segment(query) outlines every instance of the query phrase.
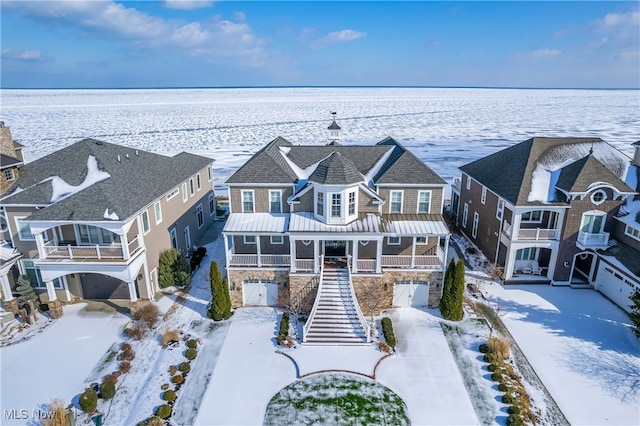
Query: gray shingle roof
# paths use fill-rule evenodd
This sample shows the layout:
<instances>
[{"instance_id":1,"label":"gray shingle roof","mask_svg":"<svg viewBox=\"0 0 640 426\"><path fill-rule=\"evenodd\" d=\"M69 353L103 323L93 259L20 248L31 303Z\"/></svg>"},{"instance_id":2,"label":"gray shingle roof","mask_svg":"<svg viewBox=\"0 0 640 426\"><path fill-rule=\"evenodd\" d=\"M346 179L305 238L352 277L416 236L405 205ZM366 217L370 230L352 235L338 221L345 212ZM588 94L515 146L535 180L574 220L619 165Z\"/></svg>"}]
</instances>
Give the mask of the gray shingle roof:
<instances>
[{"instance_id":1,"label":"gray shingle roof","mask_svg":"<svg viewBox=\"0 0 640 426\"><path fill-rule=\"evenodd\" d=\"M330 126L328 126L328 130L340 130L341 128L336 122L334 119Z\"/></svg>"},{"instance_id":2,"label":"gray shingle roof","mask_svg":"<svg viewBox=\"0 0 640 426\"><path fill-rule=\"evenodd\" d=\"M616 241L616 244L603 251L599 252L606 256L613 256L627 268L637 276L640 276L640 257L637 250L630 246L619 241Z\"/></svg>"},{"instance_id":3,"label":"gray shingle roof","mask_svg":"<svg viewBox=\"0 0 640 426\"><path fill-rule=\"evenodd\" d=\"M347 158L343 156L338 152L334 152L327 158L319 163L314 171L310 176L308 180L316 183L334 185L346 185L365 181L364 177L357 169L353 162Z\"/></svg>"},{"instance_id":4,"label":"gray shingle roof","mask_svg":"<svg viewBox=\"0 0 640 426\"><path fill-rule=\"evenodd\" d=\"M247 161L242 167L227 180L227 184L284 183L294 183L299 178L288 163L287 159L300 169L306 169L326 159L335 153L339 153L343 158L348 159L359 173L365 176L377 166L387 153L389 154L380 170L373 179L375 184L410 184L443 185L447 183L414 155L390 137L373 146L358 145L354 146L330 145L294 146L283 138L277 138Z\"/></svg>"},{"instance_id":5,"label":"gray shingle roof","mask_svg":"<svg viewBox=\"0 0 640 426\"><path fill-rule=\"evenodd\" d=\"M528 197L532 189L532 179L533 173L537 166L565 161L573 159L577 160L583 157L590 147L597 147L597 157L599 162L603 162L604 154L608 155L605 167L611 172L617 175L627 165L623 159L624 155L599 138L559 138L535 137L460 167L463 172L515 205L540 205L538 201L529 202Z\"/></svg>"},{"instance_id":6,"label":"gray shingle roof","mask_svg":"<svg viewBox=\"0 0 640 426\"><path fill-rule=\"evenodd\" d=\"M606 182L612 185L622 192L635 192L628 185L610 171L591 154L562 168L556 186L557 187L567 192L587 192L590 185L596 182Z\"/></svg>"},{"instance_id":7,"label":"gray shingle roof","mask_svg":"<svg viewBox=\"0 0 640 426\"><path fill-rule=\"evenodd\" d=\"M5 168L12 167L23 163L21 160L12 156L7 155L3 154L0 154L0 168L4 169Z\"/></svg>"},{"instance_id":8,"label":"gray shingle roof","mask_svg":"<svg viewBox=\"0 0 640 426\"><path fill-rule=\"evenodd\" d=\"M23 189L12 194L3 199L3 204L50 204L53 191L50 177L58 176L70 185L76 186L82 183L87 175L87 161L90 156L96 157L99 170L106 172L110 177L72 194L34 213L29 220L57 220L104 221L105 210L115 213L121 220L126 220L160 197L178 186L187 179L213 162L212 159L183 152L173 157L169 157L91 139L85 139L23 166L16 186Z\"/></svg>"}]
</instances>

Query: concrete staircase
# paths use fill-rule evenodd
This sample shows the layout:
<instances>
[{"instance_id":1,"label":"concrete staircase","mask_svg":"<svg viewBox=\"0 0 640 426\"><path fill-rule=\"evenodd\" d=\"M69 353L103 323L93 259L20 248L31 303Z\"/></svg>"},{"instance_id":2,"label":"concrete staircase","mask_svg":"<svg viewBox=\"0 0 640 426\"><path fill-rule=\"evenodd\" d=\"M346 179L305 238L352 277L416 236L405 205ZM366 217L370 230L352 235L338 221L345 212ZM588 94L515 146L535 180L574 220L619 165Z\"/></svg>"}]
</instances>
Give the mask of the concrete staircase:
<instances>
[{"instance_id":1,"label":"concrete staircase","mask_svg":"<svg viewBox=\"0 0 640 426\"><path fill-rule=\"evenodd\" d=\"M315 305L307 325L304 341L305 345L367 345L367 325L362 322L356 308L357 301L353 299L349 274L347 268L332 267L324 269Z\"/></svg>"}]
</instances>

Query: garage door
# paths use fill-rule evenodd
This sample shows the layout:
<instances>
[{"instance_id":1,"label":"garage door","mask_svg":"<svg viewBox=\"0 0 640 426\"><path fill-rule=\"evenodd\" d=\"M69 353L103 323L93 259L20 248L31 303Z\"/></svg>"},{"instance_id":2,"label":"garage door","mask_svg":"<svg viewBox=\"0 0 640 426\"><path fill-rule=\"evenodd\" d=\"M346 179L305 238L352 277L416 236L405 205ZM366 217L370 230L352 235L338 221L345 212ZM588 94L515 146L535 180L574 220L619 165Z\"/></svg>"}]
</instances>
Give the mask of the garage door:
<instances>
[{"instance_id":1,"label":"garage door","mask_svg":"<svg viewBox=\"0 0 640 426\"><path fill-rule=\"evenodd\" d=\"M276 281L264 280L247 280L243 282L243 304L246 306L275 306L277 303L278 290Z\"/></svg>"},{"instance_id":2,"label":"garage door","mask_svg":"<svg viewBox=\"0 0 640 426\"><path fill-rule=\"evenodd\" d=\"M425 281L399 281L394 284L393 302L393 306L400 307L418 307L427 306L429 290L429 282Z\"/></svg>"},{"instance_id":3,"label":"garage door","mask_svg":"<svg viewBox=\"0 0 640 426\"><path fill-rule=\"evenodd\" d=\"M81 279L82 281L83 299L129 299L129 294L128 285L125 281L118 280L112 277L98 274L83 274Z\"/></svg>"},{"instance_id":4,"label":"garage door","mask_svg":"<svg viewBox=\"0 0 640 426\"><path fill-rule=\"evenodd\" d=\"M630 298L636 287L627 277L619 273L603 262L600 262L595 285L596 289L601 292L626 311L630 313L630 307L631 303Z\"/></svg>"}]
</instances>

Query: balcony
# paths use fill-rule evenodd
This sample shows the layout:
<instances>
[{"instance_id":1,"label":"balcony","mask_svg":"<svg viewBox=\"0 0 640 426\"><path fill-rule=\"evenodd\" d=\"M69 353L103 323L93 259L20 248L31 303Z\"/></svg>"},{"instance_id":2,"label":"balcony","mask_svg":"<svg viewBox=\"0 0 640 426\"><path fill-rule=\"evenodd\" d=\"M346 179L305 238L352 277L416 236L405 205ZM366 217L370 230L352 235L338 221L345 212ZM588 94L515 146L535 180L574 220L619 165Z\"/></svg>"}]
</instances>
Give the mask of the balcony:
<instances>
[{"instance_id":1,"label":"balcony","mask_svg":"<svg viewBox=\"0 0 640 426\"><path fill-rule=\"evenodd\" d=\"M107 261L124 261L129 259L137 250L141 249L138 238L138 236L127 244L128 253L123 253L123 247L121 244L107 245L85 245L81 246L73 245L53 245L53 241L46 242L43 246L44 256L43 260L63 260L86 261L104 260Z\"/></svg>"},{"instance_id":2,"label":"balcony","mask_svg":"<svg viewBox=\"0 0 640 426\"><path fill-rule=\"evenodd\" d=\"M577 247L584 250L587 249L604 249L608 247L609 233L593 233L579 232L578 237L576 243Z\"/></svg>"},{"instance_id":3,"label":"balcony","mask_svg":"<svg viewBox=\"0 0 640 426\"><path fill-rule=\"evenodd\" d=\"M461 189L461 179L459 178L455 178L453 179L452 188L455 190L459 193Z\"/></svg>"},{"instance_id":4,"label":"balcony","mask_svg":"<svg viewBox=\"0 0 640 426\"><path fill-rule=\"evenodd\" d=\"M267 254L258 256L254 254L230 254L229 259L229 266L234 267L290 267L290 255L275 255Z\"/></svg>"},{"instance_id":5,"label":"balcony","mask_svg":"<svg viewBox=\"0 0 640 426\"><path fill-rule=\"evenodd\" d=\"M528 228L521 228L517 230L517 236L516 240L534 240L532 241L541 240L559 240L560 236L560 229ZM511 239L514 232L513 226L508 222L504 221L503 224L502 231L507 237Z\"/></svg>"}]
</instances>

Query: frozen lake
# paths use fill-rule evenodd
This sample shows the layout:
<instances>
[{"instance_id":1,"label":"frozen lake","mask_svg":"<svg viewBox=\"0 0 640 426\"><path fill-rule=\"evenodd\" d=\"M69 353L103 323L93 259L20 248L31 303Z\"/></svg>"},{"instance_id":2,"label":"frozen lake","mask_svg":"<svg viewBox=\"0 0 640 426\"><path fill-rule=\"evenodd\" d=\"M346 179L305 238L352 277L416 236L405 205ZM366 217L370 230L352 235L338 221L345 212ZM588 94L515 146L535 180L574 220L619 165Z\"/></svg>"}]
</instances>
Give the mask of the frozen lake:
<instances>
[{"instance_id":1,"label":"frozen lake","mask_svg":"<svg viewBox=\"0 0 640 426\"><path fill-rule=\"evenodd\" d=\"M204 89L75 90L2 90L1 95L1 119L10 127L14 138L24 144L26 160L32 160L84 138L91 137L132 147L163 153L185 150L215 158L217 188L222 189L224 180L251 155L279 135L296 144L318 144L327 142L327 126L331 123L330 111L337 111L343 144L372 144L390 135L400 141L448 181L458 175L457 166L535 136L561 136L600 137L631 156L631 143L640 139L640 90L476 89L452 88L266 88Z\"/></svg>"}]
</instances>

